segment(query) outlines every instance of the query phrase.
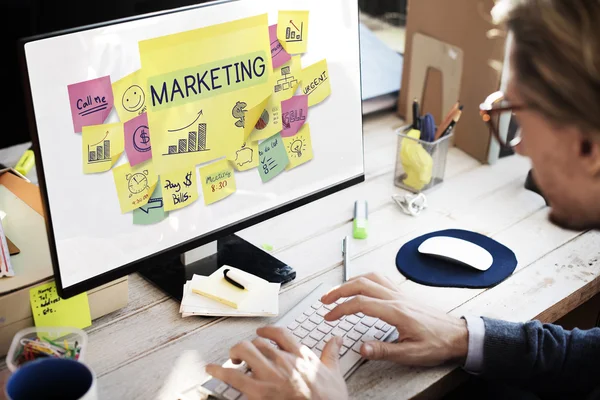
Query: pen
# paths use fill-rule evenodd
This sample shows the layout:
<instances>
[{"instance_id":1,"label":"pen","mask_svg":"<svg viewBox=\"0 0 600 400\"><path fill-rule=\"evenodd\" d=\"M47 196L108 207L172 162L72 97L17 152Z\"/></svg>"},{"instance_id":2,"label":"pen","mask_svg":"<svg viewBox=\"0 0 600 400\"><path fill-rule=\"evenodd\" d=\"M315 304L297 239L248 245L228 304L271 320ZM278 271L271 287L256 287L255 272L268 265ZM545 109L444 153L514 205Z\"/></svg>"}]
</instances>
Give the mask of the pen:
<instances>
[{"instance_id":1,"label":"pen","mask_svg":"<svg viewBox=\"0 0 600 400\"><path fill-rule=\"evenodd\" d=\"M414 99L413 104L413 129L419 130L420 129L419 118L420 120L419 109L419 103L417 99Z\"/></svg>"},{"instance_id":2,"label":"pen","mask_svg":"<svg viewBox=\"0 0 600 400\"><path fill-rule=\"evenodd\" d=\"M344 282L347 282L349 279L349 261L348 244L349 238L350 237L346 236L343 241L342 249L343 257L343 266Z\"/></svg>"}]
</instances>

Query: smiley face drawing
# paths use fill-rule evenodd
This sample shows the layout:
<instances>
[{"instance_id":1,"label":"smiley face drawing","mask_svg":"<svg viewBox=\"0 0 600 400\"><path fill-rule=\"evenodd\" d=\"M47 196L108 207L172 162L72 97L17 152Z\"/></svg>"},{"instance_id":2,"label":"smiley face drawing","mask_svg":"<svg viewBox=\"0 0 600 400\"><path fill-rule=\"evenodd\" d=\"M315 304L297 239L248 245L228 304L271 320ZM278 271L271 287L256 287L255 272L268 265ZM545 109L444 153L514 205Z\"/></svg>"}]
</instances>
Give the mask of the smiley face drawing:
<instances>
[{"instance_id":1,"label":"smiley face drawing","mask_svg":"<svg viewBox=\"0 0 600 400\"><path fill-rule=\"evenodd\" d=\"M137 85L133 85L125 91L123 95L122 102L123 107L126 111L134 113L140 110L144 106L145 100L145 94L141 87Z\"/></svg>"},{"instance_id":2,"label":"smiley face drawing","mask_svg":"<svg viewBox=\"0 0 600 400\"><path fill-rule=\"evenodd\" d=\"M148 177L147 179L148 171L144 169L143 173L139 173L129 174L126 175L126 179L128 182L128 188L130 192L130 199L134 195L138 194L142 192L148 188Z\"/></svg>"}]
</instances>

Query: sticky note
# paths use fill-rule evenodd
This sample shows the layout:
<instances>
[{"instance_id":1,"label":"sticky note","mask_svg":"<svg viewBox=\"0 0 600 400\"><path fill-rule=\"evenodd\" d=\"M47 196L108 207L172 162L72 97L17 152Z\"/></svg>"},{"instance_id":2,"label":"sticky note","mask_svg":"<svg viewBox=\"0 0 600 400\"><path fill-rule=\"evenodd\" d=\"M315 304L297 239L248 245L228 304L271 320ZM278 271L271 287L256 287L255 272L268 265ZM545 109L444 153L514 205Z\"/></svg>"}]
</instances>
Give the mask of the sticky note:
<instances>
[{"instance_id":1,"label":"sticky note","mask_svg":"<svg viewBox=\"0 0 600 400\"><path fill-rule=\"evenodd\" d=\"M286 51L291 54L299 54L307 52L308 35L309 15L309 11L279 11L277 29L277 36Z\"/></svg>"},{"instance_id":2,"label":"sticky note","mask_svg":"<svg viewBox=\"0 0 600 400\"><path fill-rule=\"evenodd\" d=\"M268 116L263 115L266 107L268 103L270 96L268 96L253 107L247 112L245 116L244 127L244 140L247 140L250 135L253 131L256 125L260 122L260 126L266 125L265 122L265 118L268 118ZM266 122L268 123L268 119Z\"/></svg>"},{"instance_id":3,"label":"sticky note","mask_svg":"<svg viewBox=\"0 0 600 400\"><path fill-rule=\"evenodd\" d=\"M289 62L274 70L273 87L273 91L275 98L281 101L291 98L295 93L300 83L301 79L302 70L300 56L293 56Z\"/></svg>"},{"instance_id":4,"label":"sticky note","mask_svg":"<svg viewBox=\"0 0 600 400\"><path fill-rule=\"evenodd\" d=\"M324 59L302 70L302 93L309 96L309 107L322 102L331 94L331 89L328 68L326 59Z\"/></svg>"},{"instance_id":5,"label":"sticky note","mask_svg":"<svg viewBox=\"0 0 600 400\"><path fill-rule=\"evenodd\" d=\"M162 195L162 186L159 179L153 192L147 204L138 208L133 211L133 224L138 225L148 225L155 224L165 219L168 214L164 209L164 203Z\"/></svg>"},{"instance_id":6,"label":"sticky note","mask_svg":"<svg viewBox=\"0 0 600 400\"><path fill-rule=\"evenodd\" d=\"M295 135L304 124L308 115L308 95L296 95L290 99L282 102L282 125L283 129L281 133L281 137L291 137Z\"/></svg>"},{"instance_id":7,"label":"sticky note","mask_svg":"<svg viewBox=\"0 0 600 400\"><path fill-rule=\"evenodd\" d=\"M273 90L273 69L270 55L269 18L267 12L255 16L140 41L138 45L142 72L145 78L148 120L152 137L152 160L159 175L176 171L183 166L199 165L228 156L240 148L245 141L245 121L250 110L271 95Z\"/></svg>"},{"instance_id":8,"label":"sticky note","mask_svg":"<svg viewBox=\"0 0 600 400\"><path fill-rule=\"evenodd\" d=\"M122 123L107 124L82 127L82 154L83 172L86 174L99 173L110 170L116 163L124 151L124 128Z\"/></svg>"},{"instance_id":9,"label":"sticky note","mask_svg":"<svg viewBox=\"0 0 600 400\"><path fill-rule=\"evenodd\" d=\"M262 181L265 183L269 181L284 171L289 162L288 156L281 136L279 133L259 144L259 162L260 164L258 169Z\"/></svg>"},{"instance_id":10,"label":"sticky note","mask_svg":"<svg viewBox=\"0 0 600 400\"><path fill-rule=\"evenodd\" d=\"M139 164L152 158L150 134L148 123L147 114L144 113L124 123L125 145L125 151L130 164L132 166Z\"/></svg>"},{"instance_id":11,"label":"sticky note","mask_svg":"<svg viewBox=\"0 0 600 400\"><path fill-rule=\"evenodd\" d=\"M155 172L152 163L146 163L131 167L128 162L113 169L113 176L122 213L127 213L147 204L151 195L154 191L158 181L158 177Z\"/></svg>"},{"instance_id":12,"label":"sticky note","mask_svg":"<svg viewBox=\"0 0 600 400\"><path fill-rule=\"evenodd\" d=\"M230 164L226 159L222 159L199 169L203 194L205 204L208 205L221 200L235 193L236 189L236 185L234 171Z\"/></svg>"},{"instance_id":13,"label":"sticky note","mask_svg":"<svg viewBox=\"0 0 600 400\"><path fill-rule=\"evenodd\" d=\"M178 170L166 173L161 175L161 180L165 212L183 208L195 202L198 198L198 191L196 171L196 166Z\"/></svg>"},{"instance_id":14,"label":"sticky note","mask_svg":"<svg viewBox=\"0 0 600 400\"><path fill-rule=\"evenodd\" d=\"M114 104L113 94L110 76L103 77L68 85L67 89L69 96L72 117L75 133L81 133L84 126L96 125L103 124L107 118Z\"/></svg>"},{"instance_id":15,"label":"sticky note","mask_svg":"<svg viewBox=\"0 0 600 400\"><path fill-rule=\"evenodd\" d=\"M35 326L40 327L73 327L81 329L91 326L91 316L89 306L87 293L83 293L68 299L62 299L57 292L55 282L50 282L30 289L30 303L34 320Z\"/></svg>"},{"instance_id":16,"label":"sticky note","mask_svg":"<svg viewBox=\"0 0 600 400\"><path fill-rule=\"evenodd\" d=\"M271 53L273 68L277 68L286 63L291 59L291 55L284 49L282 45L279 41L277 33L277 24L269 26L269 33L271 45Z\"/></svg>"},{"instance_id":17,"label":"sticky note","mask_svg":"<svg viewBox=\"0 0 600 400\"><path fill-rule=\"evenodd\" d=\"M249 142L254 142L266 139L278 133L282 130L281 111L281 101L274 96L270 96L263 112L256 124L252 132L246 141Z\"/></svg>"},{"instance_id":18,"label":"sticky note","mask_svg":"<svg viewBox=\"0 0 600 400\"><path fill-rule=\"evenodd\" d=\"M258 167L258 142L246 142L233 154L228 157L228 159L233 166L237 171L246 171Z\"/></svg>"},{"instance_id":19,"label":"sticky note","mask_svg":"<svg viewBox=\"0 0 600 400\"><path fill-rule=\"evenodd\" d=\"M143 88L145 85L142 78L141 70L137 70L113 83L112 88L115 101L115 108L119 117L121 122L126 122L146 112L146 94Z\"/></svg>"},{"instance_id":20,"label":"sticky note","mask_svg":"<svg viewBox=\"0 0 600 400\"><path fill-rule=\"evenodd\" d=\"M289 159L289 163L286 168L286 170L292 169L313 159L313 152L309 124L304 124L300 130L295 136L283 138L283 142Z\"/></svg>"}]
</instances>

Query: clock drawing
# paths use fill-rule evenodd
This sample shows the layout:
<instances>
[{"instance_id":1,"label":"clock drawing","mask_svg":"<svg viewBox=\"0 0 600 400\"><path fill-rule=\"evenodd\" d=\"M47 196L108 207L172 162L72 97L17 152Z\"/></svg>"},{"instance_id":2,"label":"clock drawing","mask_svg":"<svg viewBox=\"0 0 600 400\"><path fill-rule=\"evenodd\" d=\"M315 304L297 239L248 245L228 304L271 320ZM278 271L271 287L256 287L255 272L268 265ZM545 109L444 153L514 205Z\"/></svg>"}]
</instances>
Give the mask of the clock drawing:
<instances>
[{"instance_id":1,"label":"clock drawing","mask_svg":"<svg viewBox=\"0 0 600 400\"><path fill-rule=\"evenodd\" d=\"M138 194L144 191L148 188L148 177L147 179L148 171L144 169L143 173L139 173L129 174L126 175L126 179L128 180L128 188L130 192L130 199L134 195Z\"/></svg>"}]
</instances>

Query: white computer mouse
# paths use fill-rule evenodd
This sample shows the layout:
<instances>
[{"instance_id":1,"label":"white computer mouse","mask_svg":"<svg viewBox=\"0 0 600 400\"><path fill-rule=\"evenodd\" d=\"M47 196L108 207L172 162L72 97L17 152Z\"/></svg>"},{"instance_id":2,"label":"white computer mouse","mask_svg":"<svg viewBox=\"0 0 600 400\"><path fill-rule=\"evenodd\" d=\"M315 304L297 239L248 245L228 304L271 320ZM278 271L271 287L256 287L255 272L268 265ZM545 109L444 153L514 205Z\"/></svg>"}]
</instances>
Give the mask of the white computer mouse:
<instances>
[{"instance_id":1,"label":"white computer mouse","mask_svg":"<svg viewBox=\"0 0 600 400\"><path fill-rule=\"evenodd\" d=\"M485 271L489 269L493 263L493 257L487 250L477 245L465 240L446 236L436 236L426 240L419 246L418 251L423 254L441 258L453 262L467 266L481 271Z\"/></svg>"}]
</instances>

